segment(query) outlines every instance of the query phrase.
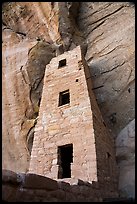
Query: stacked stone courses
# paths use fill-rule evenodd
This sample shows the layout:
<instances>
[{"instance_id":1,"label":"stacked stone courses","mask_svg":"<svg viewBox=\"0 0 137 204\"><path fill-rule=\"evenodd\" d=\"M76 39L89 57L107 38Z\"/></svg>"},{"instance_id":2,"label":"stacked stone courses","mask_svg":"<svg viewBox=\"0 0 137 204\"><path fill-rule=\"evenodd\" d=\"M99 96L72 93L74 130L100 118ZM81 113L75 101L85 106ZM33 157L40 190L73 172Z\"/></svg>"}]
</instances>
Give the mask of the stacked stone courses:
<instances>
[{"instance_id":1,"label":"stacked stone courses","mask_svg":"<svg viewBox=\"0 0 137 204\"><path fill-rule=\"evenodd\" d=\"M67 179L63 178L62 181L71 182L75 179L78 179L92 183L94 181L100 182L100 185L104 186L109 196L109 192L116 192L117 188L117 170L115 157L114 142L112 138L110 137L109 132L104 122L97 104L92 88L93 88L90 72L79 45L76 48L52 59L46 67L43 89L38 120L36 125L30 163L29 173L33 173L48 177L52 179L58 180L58 173L59 169L58 160L58 147L69 144L73 144L73 161L71 164L71 178ZM70 99L70 103L60 106L59 105L59 93L69 89ZM66 59L66 65L62 67L58 67L60 61Z\"/></svg>"},{"instance_id":2,"label":"stacked stone courses","mask_svg":"<svg viewBox=\"0 0 137 204\"><path fill-rule=\"evenodd\" d=\"M91 202L89 201L96 202L102 202L106 195L104 189L100 189L100 187L96 181L91 184L78 179L75 183L72 184L67 182L61 181L57 181L47 177L34 174L26 173L28 174L21 173L17 173L7 170L3 170L2 175L2 200L6 202L83 202ZM114 193L111 193L112 198L114 195Z\"/></svg>"}]
</instances>

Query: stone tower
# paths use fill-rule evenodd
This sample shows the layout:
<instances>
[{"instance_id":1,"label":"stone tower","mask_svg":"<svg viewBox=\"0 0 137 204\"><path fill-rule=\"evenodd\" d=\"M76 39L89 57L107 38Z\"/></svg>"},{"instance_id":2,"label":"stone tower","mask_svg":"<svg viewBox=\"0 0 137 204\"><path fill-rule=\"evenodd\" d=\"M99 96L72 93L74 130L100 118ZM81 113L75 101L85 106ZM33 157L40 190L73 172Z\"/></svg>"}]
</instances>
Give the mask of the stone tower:
<instances>
[{"instance_id":1,"label":"stone tower","mask_svg":"<svg viewBox=\"0 0 137 204\"><path fill-rule=\"evenodd\" d=\"M92 83L89 69L82 55L80 46L77 46L76 48L52 59L46 68L42 96L39 113L39 117L36 125L30 163L29 173L34 173L49 177L56 180L61 179L79 179L90 182L94 181L98 181L101 183L108 183L112 186L116 184L116 178L117 174L115 156L114 143L111 137L104 122L97 104L96 99L92 90Z\"/></svg>"}]
</instances>

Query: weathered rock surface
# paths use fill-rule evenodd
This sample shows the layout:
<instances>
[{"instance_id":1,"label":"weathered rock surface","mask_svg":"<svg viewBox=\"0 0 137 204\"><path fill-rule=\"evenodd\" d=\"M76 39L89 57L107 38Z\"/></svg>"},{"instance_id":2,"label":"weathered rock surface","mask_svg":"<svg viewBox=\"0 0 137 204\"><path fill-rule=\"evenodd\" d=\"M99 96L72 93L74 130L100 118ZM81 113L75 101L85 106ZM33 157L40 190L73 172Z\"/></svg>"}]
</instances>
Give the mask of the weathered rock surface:
<instances>
[{"instance_id":1,"label":"weathered rock surface","mask_svg":"<svg viewBox=\"0 0 137 204\"><path fill-rule=\"evenodd\" d=\"M37 36L33 37L34 31L32 30L32 37L29 36L29 34L26 36L25 32L30 32L26 29L29 29L29 25L24 21L26 26L24 29L24 24L21 24L21 20L23 17L15 19L15 17L19 15L18 13L18 9L22 4L13 3L13 10L10 9L11 4L9 2L8 7L4 8L8 13L4 12L3 21L4 21L3 30L3 57L2 63L3 65L2 79L3 87L2 85L3 101L3 111L2 115L3 127L2 132L3 130L3 168L7 168L7 169L26 172L28 167L29 160L33 139L34 128L36 121L36 117L38 116L39 104L41 98L43 78L46 64L55 56L55 46L48 42L44 39L36 39ZM29 4L23 4L26 9ZM27 15L31 15L31 11L30 13ZM46 36L49 34L47 32Z\"/></svg>"},{"instance_id":2,"label":"weathered rock surface","mask_svg":"<svg viewBox=\"0 0 137 204\"><path fill-rule=\"evenodd\" d=\"M116 154L119 167L120 171L119 172L119 188L121 197L130 197L134 198L135 196L135 120L132 120L118 135L116 141Z\"/></svg>"},{"instance_id":3,"label":"weathered rock surface","mask_svg":"<svg viewBox=\"0 0 137 204\"><path fill-rule=\"evenodd\" d=\"M135 76L135 64L134 66L135 58L135 15L134 4L127 2L82 2L81 5L77 22L80 28L84 33L85 39L88 45L86 56L86 59L91 69L91 73L94 85L94 91L100 108L103 116L107 124L111 129L115 137L120 131L123 127L124 128L134 117L135 108L134 110L135 96L134 97L135 90L134 84Z\"/></svg>"},{"instance_id":4,"label":"weathered rock surface","mask_svg":"<svg viewBox=\"0 0 137 204\"><path fill-rule=\"evenodd\" d=\"M2 115L3 129L2 127L3 140L2 144L3 148L2 164L4 168L16 171L23 172L27 171L33 139L34 128L36 123L38 114L42 88L42 84L45 67L53 56L61 54L66 50L69 50L80 44L84 49L84 53L87 61L90 68L94 86L94 92L105 121L111 130L114 137L131 121L134 119L135 98L134 96L135 88L134 84L135 80L135 67L134 63L135 41L135 11L134 4L129 2L83 2L79 3L65 2L3 2L2 21L3 21L2 42L2 97L2 106L3 110Z\"/></svg>"},{"instance_id":5,"label":"weathered rock surface","mask_svg":"<svg viewBox=\"0 0 137 204\"><path fill-rule=\"evenodd\" d=\"M26 139L28 130L33 126L33 121L29 120L25 117L26 108L30 106L30 111L33 109L29 96L29 86L24 79L21 69L22 66L25 65L28 59L28 50L37 42L30 40L24 39L23 40L21 36L10 30L5 29L3 32L3 41L5 42L2 49L3 55L2 63L3 67L2 72L2 104L3 108L2 115L2 123L3 129L2 127L3 140L2 144L3 152L2 163L3 161L3 168L12 170L16 169L18 171L25 171L28 164L29 158L29 153L27 148ZM26 120L26 128L23 127L24 120Z\"/></svg>"},{"instance_id":6,"label":"weathered rock surface","mask_svg":"<svg viewBox=\"0 0 137 204\"><path fill-rule=\"evenodd\" d=\"M83 202L102 202L103 198L109 198L113 197L118 198L118 196L117 192L109 192L108 194L108 190L101 188L99 183L98 182L88 183L81 180L79 180L75 181L75 184L70 183L66 181L67 182L61 181L57 181L47 177L42 176L35 174L31 174L17 173L10 171L5 171L5 169L2 173L3 177L2 178L2 200L6 202Z\"/></svg>"}]
</instances>

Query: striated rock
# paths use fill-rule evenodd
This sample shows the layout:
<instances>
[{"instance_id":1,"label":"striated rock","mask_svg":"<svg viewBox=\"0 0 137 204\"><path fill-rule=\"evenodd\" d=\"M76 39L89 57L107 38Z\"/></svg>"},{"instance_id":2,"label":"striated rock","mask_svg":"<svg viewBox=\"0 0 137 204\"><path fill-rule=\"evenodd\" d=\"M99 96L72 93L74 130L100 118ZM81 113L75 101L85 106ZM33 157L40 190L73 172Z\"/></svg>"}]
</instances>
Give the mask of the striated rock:
<instances>
[{"instance_id":1,"label":"striated rock","mask_svg":"<svg viewBox=\"0 0 137 204\"><path fill-rule=\"evenodd\" d=\"M15 32L16 32L31 39L43 39L49 42L55 41L55 40L59 38L58 29L58 6L54 7L54 11L52 8L50 2L5 2L2 7L3 10L2 15L2 20L4 24Z\"/></svg>"},{"instance_id":2,"label":"striated rock","mask_svg":"<svg viewBox=\"0 0 137 204\"><path fill-rule=\"evenodd\" d=\"M116 154L119 167L119 184L120 196L123 197L130 197L134 198L135 196L135 120L132 120L118 135L116 141Z\"/></svg>"},{"instance_id":3,"label":"striated rock","mask_svg":"<svg viewBox=\"0 0 137 204\"><path fill-rule=\"evenodd\" d=\"M134 84L135 76L135 64L134 66L135 58L135 13L134 4L127 2L82 2L80 7L79 14L77 22L82 32L84 32L85 40L87 42L88 46L86 55L86 59L90 68L94 86L94 92L96 96L97 100L103 116L106 123L112 131L115 137L135 116L134 115L135 111L134 107L135 99L135 88ZM114 119L111 118L114 116Z\"/></svg>"},{"instance_id":4,"label":"striated rock","mask_svg":"<svg viewBox=\"0 0 137 204\"><path fill-rule=\"evenodd\" d=\"M3 34L3 44L2 67L3 65L2 74L2 84L3 82L2 91L2 102L3 106L2 119L2 124L3 144L2 142L3 148L3 158L2 156L3 164L3 168L13 170L21 171L26 171L26 165L28 165L29 155L27 148L26 139L26 135L28 131L27 128L23 133L21 129L21 125L25 118L26 107L30 106L30 110L33 108L29 97L29 86L24 79L23 74L20 68L27 62L28 58L28 50L37 42L35 41L29 40L25 38L22 39L22 37L14 32L8 29L4 29Z\"/></svg>"},{"instance_id":5,"label":"striated rock","mask_svg":"<svg viewBox=\"0 0 137 204\"><path fill-rule=\"evenodd\" d=\"M58 7L59 5L59 22L58 27L59 25L59 31L61 38L63 42L63 47L65 52L66 51L74 49L76 46L81 45L84 56L87 50L87 45L85 40L84 39L83 32L80 31L78 26L77 23L77 18L80 6L80 3L78 2L72 3L74 2L59 2Z\"/></svg>"},{"instance_id":6,"label":"striated rock","mask_svg":"<svg viewBox=\"0 0 137 204\"><path fill-rule=\"evenodd\" d=\"M18 30L18 28L23 29L21 23L17 29L16 27L18 25L15 17L18 13L17 7L21 6L15 3L12 4L8 3L3 9L3 22L4 20L3 29L3 34L2 38L3 42L3 61L2 59L3 69L2 75L3 85L2 89L3 95L2 99L3 101L3 111L2 115L3 127L3 168L14 170L22 172L26 172L28 168L29 161L33 140L34 128L38 114L39 109L39 105L41 97L43 77L46 64L48 64L50 60L55 54L55 46L52 46L52 44L45 41L45 39L39 41L35 38L30 38L30 34L24 35L25 30ZM23 22L18 18L19 23ZM8 7L7 13L4 12ZM10 9L11 6L13 6L13 10ZM26 22L26 29L28 29L27 24ZM21 5L26 5L21 3ZM12 22L10 25L10 20ZM10 18L12 15L12 19ZM14 21L14 25L12 24ZM33 29L32 34L33 36Z\"/></svg>"},{"instance_id":7,"label":"striated rock","mask_svg":"<svg viewBox=\"0 0 137 204\"><path fill-rule=\"evenodd\" d=\"M52 49L51 44L48 43L44 41L40 41L33 47L29 50L28 56L28 60L26 65L24 69L26 70L28 75L30 87L30 99L35 109L35 107L39 106L40 101L42 92L43 84L43 79L45 72L45 67L55 55L55 50ZM37 112L39 111L34 111Z\"/></svg>"}]
</instances>

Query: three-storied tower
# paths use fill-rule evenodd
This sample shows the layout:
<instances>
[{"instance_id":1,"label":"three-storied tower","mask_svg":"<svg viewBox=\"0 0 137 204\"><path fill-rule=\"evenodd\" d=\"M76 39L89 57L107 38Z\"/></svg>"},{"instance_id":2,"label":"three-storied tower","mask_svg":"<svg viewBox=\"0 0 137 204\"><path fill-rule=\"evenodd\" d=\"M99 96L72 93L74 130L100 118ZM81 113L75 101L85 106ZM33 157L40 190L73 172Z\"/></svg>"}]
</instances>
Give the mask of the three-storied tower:
<instances>
[{"instance_id":1,"label":"three-storied tower","mask_svg":"<svg viewBox=\"0 0 137 204\"><path fill-rule=\"evenodd\" d=\"M80 46L77 46L76 48L52 59L50 63L46 67L43 90L39 113L38 121L35 130L34 138L29 171L30 173L34 173L49 177L53 179L60 179L73 178L91 182L94 181L100 181L102 184L107 182L111 184L112 187L116 182L116 174L117 176L116 166L114 144L113 140L110 137L108 130L104 122L97 104L96 99L92 90L92 84L90 72L85 60L82 54Z\"/></svg>"}]
</instances>

